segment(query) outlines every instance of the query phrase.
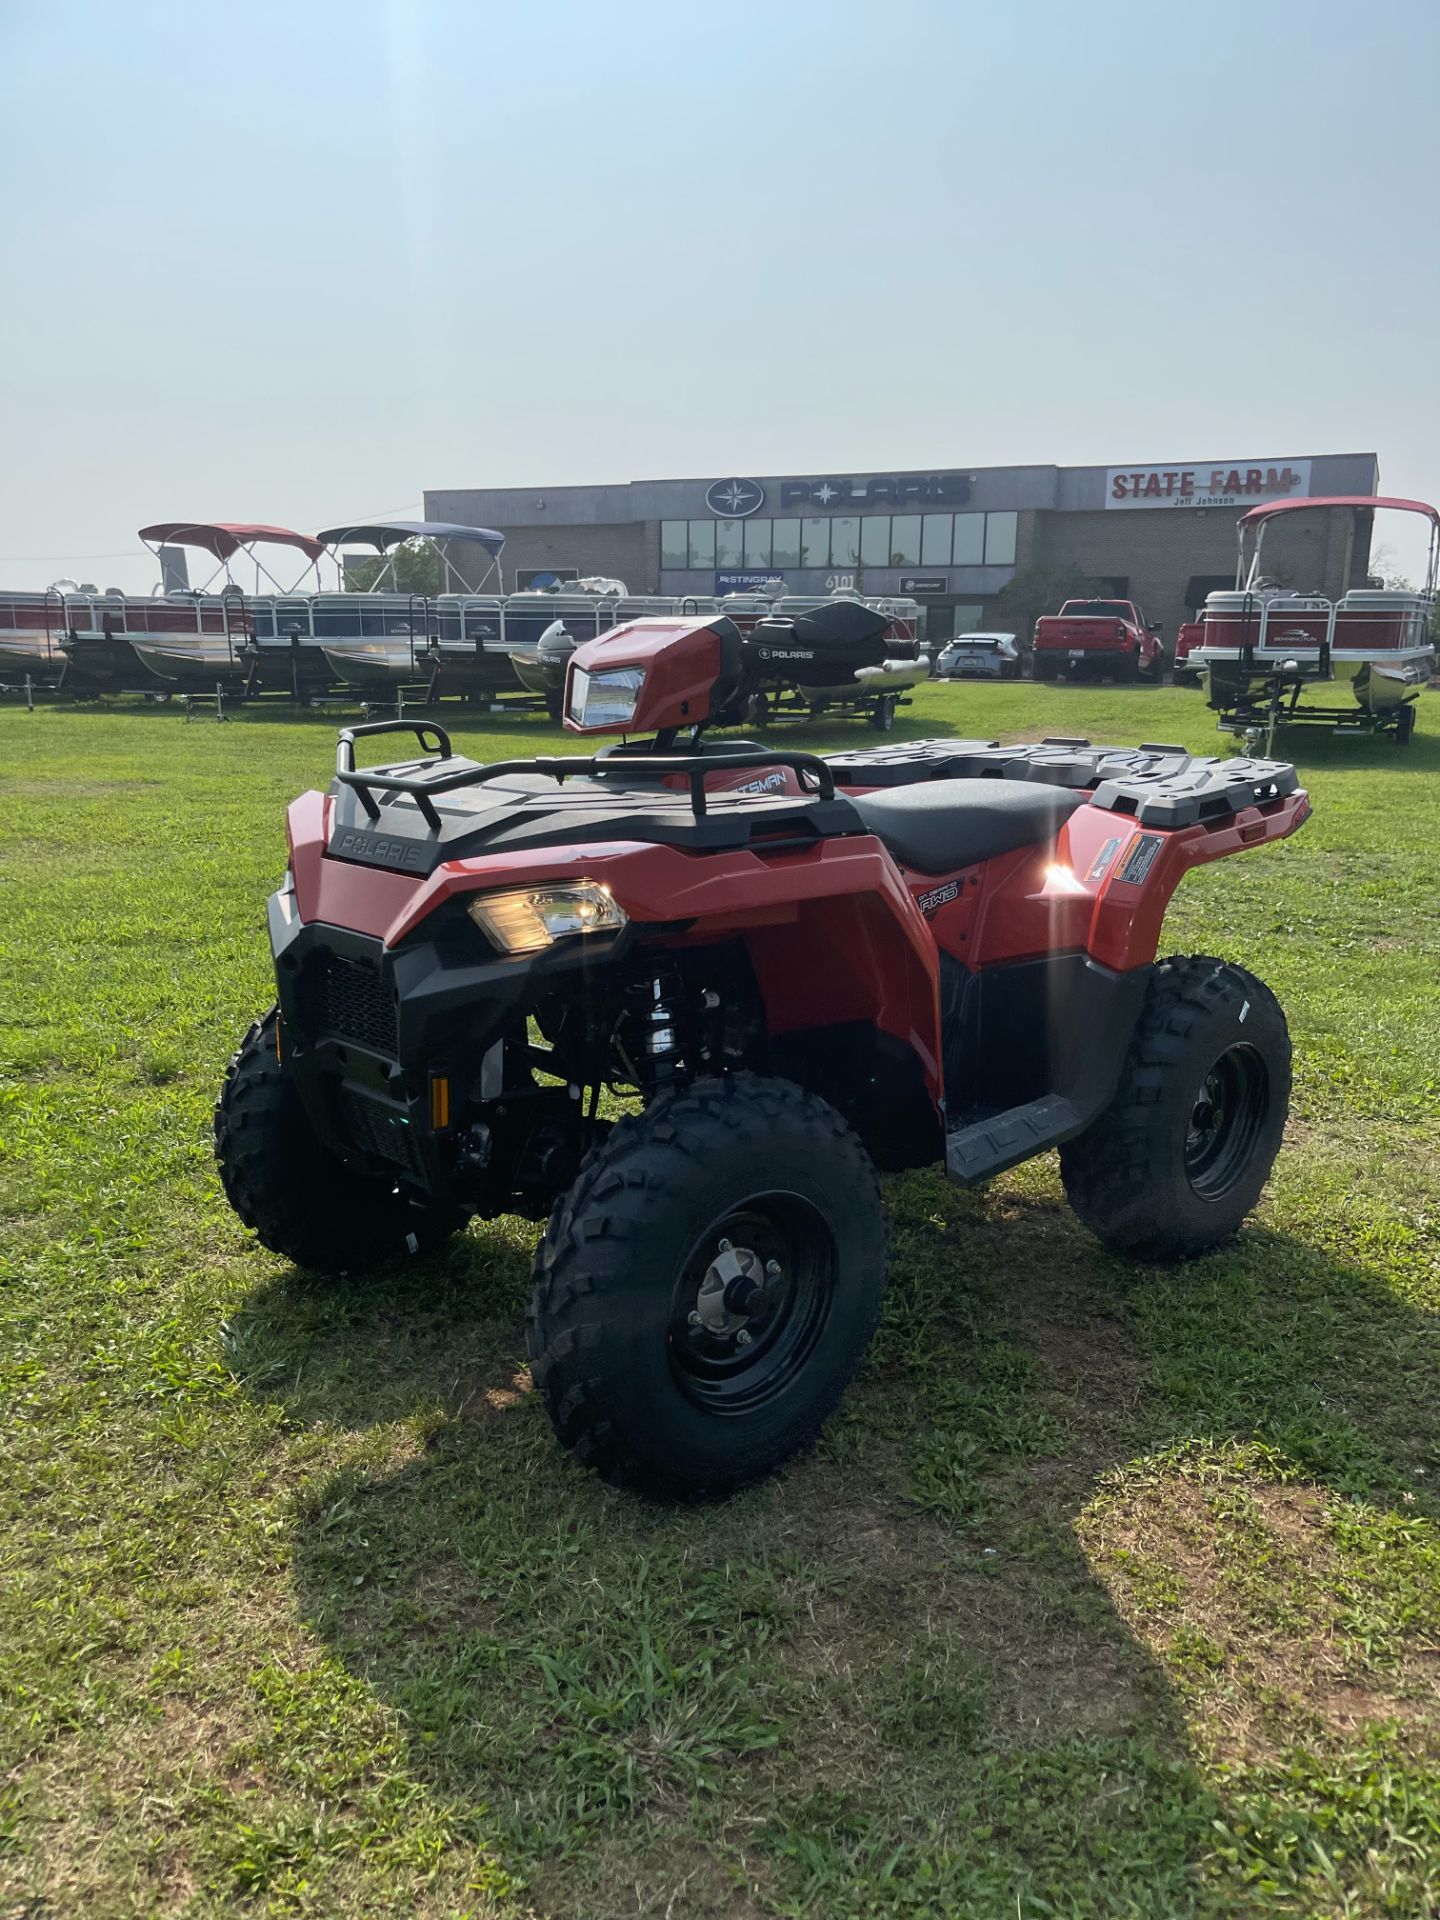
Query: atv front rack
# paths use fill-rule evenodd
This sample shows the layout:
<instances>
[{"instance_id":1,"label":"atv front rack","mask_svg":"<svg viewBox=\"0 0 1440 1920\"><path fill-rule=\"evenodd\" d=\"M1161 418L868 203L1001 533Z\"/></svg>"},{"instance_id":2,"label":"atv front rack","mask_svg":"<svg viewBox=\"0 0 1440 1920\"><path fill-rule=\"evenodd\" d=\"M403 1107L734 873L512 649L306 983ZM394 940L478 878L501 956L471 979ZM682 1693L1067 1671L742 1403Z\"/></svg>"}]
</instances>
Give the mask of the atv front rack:
<instances>
[{"instance_id":1,"label":"atv front rack","mask_svg":"<svg viewBox=\"0 0 1440 1920\"><path fill-rule=\"evenodd\" d=\"M381 818L381 805L374 794L411 796L428 826L437 833L442 824L433 797L508 776L540 775L560 782L577 777L601 778L618 770L614 753L591 756L545 756L480 764L453 754L448 733L436 724L392 720L341 730L337 743L336 780L354 790L372 822ZM835 775L828 763L816 755L750 747L732 752L646 754L623 763L632 775L637 768L660 779L670 775L685 776L694 818L703 819L707 812L706 778L709 774L782 766L794 771L802 787L826 801L835 798ZM355 739L398 731L416 734L423 751L436 757L394 768L355 768Z\"/></svg>"}]
</instances>

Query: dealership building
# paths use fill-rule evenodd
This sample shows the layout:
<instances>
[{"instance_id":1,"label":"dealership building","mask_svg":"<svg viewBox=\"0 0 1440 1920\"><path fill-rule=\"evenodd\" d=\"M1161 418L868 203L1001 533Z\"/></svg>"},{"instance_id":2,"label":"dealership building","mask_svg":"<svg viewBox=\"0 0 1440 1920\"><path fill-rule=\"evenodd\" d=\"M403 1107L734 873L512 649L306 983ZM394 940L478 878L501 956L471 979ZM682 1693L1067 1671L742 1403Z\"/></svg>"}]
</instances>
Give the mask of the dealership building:
<instances>
[{"instance_id":1,"label":"dealership building","mask_svg":"<svg viewBox=\"0 0 1440 1920\"><path fill-rule=\"evenodd\" d=\"M1234 582L1237 518L1253 505L1284 498L1376 493L1379 460L1365 453L1192 460L1119 466L1030 466L790 475L737 474L588 486L437 489L424 493L427 519L503 530L505 581L514 588L597 575L622 579L633 593L708 595L770 586L806 596L853 589L868 596L910 595L924 604L932 638L995 622L995 598L1020 568L1039 566L1081 573L1136 601L1169 638L1212 589ZM1267 572L1291 585L1337 595L1366 576L1369 520L1337 509L1279 523L1266 547Z\"/></svg>"}]
</instances>

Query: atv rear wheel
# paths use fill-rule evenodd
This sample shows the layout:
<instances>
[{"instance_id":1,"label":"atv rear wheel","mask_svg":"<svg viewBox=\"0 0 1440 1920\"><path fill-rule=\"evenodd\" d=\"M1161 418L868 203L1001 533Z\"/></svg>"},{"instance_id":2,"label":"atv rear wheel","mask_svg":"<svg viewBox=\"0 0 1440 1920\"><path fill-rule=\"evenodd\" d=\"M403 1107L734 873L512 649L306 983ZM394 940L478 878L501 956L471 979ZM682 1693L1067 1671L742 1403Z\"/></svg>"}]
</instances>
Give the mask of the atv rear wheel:
<instances>
[{"instance_id":1,"label":"atv rear wheel","mask_svg":"<svg viewBox=\"0 0 1440 1920\"><path fill-rule=\"evenodd\" d=\"M672 1496L720 1495L768 1473L812 1442L849 1382L873 1333L885 1284L885 1221L875 1168L854 1134L832 1107L788 1081L738 1074L663 1095L642 1114L623 1120L585 1162L578 1180L554 1211L536 1256L528 1341L533 1373L559 1438L609 1481Z\"/></svg>"},{"instance_id":2,"label":"atv rear wheel","mask_svg":"<svg viewBox=\"0 0 1440 1920\"><path fill-rule=\"evenodd\" d=\"M317 1140L283 1060L277 1038L279 1014L275 1008L253 1025L230 1063L214 1115L214 1145L222 1185L233 1209L266 1247L303 1267L331 1273L359 1269L439 1246L465 1223L458 1209L433 1210L408 1204L394 1189L354 1173Z\"/></svg>"},{"instance_id":3,"label":"atv rear wheel","mask_svg":"<svg viewBox=\"0 0 1440 1920\"><path fill-rule=\"evenodd\" d=\"M1113 1102L1098 1121L1059 1151L1066 1194L1079 1217L1111 1248L1147 1260L1185 1259L1206 1252L1233 1234L1258 1199L1279 1148L1290 1100L1291 1048L1284 1015L1271 990L1246 970L1207 956L1164 960L1156 967Z\"/></svg>"}]
</instances>

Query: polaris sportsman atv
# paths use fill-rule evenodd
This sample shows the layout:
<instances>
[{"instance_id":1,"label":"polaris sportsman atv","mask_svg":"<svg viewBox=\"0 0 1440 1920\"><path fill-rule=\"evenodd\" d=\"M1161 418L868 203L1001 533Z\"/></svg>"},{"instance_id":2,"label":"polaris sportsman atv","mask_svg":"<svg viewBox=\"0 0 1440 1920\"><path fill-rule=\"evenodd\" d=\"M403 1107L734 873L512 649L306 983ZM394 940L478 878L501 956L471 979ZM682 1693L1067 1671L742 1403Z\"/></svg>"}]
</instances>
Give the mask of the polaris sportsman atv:
<instances>
[{"instance_id":1,"label":"polaris sportsman atv","mask_svg":"<svg viewBox=\"0 0 1440 1920\"><path fill-rule=\"evenodd\" d=\"M1280 1143L1290 1091L1290 1046L1280 1006L1259 979L1217 958L1155 958L1165 906L1186 869L1292 834L1310 809L1288 764L1192 757L1177 747L935 740L820 757L706 737L744 710L747 642L725 616L640 620L579 647L566 674L566 725L573 733L643 735L589 756L474 763L437 727L393 720L342 732L331 790L304 794L289 809L290 871L269 905L279 1004L254 1026L231 1064L216 1113L216 1151L229 1200L266 1245L305 1266L340 1269L438 1245L471 1215L546 1217L528 1326L534 1378L561 1439L611 1480L676 1493L723 1492L768 1471L812 1440L863 1357L885 1288L885 1218L876 1172L938 1164L970 1184L1055 1146L1070 1203L1107 1246L1152 1261L1195 1256L1234 1232L1258 1197ZM418 735L422 758L360 767L357 742L397 731Z\"/></svg>"}]
</instances>

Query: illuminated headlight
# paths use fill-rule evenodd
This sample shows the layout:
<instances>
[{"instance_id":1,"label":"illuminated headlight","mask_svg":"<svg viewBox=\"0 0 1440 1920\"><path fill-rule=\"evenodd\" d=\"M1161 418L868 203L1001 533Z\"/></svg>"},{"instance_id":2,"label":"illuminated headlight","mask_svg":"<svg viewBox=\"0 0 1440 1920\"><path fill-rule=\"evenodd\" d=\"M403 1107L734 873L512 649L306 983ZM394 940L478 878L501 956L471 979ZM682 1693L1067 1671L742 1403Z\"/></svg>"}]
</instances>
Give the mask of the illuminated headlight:
<instances>
[{"instance_id":1,"label":"illuminated headlight","mask_svg":"<svg viewBox=\"0 0 1440 1920\"><path fill-rule=\"evenodd\" d=\"M586 728L623 727L629 724L635 712L645 673L640 667L622 668L590 673L577 667L572 669L568 717L575 725Z\"/></svg>"},{"instance_id":2,"label":"illuminated headlight","mask_svg":"<svg viewBox=\"0 0 1440 1920\"><path fill-rule=\"evenodd\" d=\"M568 935L620 931L628 918L603 885L588 881L567 884L510 890L476 896L467 907L470 918L499 948L508 953L536 952Z\"/></svg>"}]
</instances>

